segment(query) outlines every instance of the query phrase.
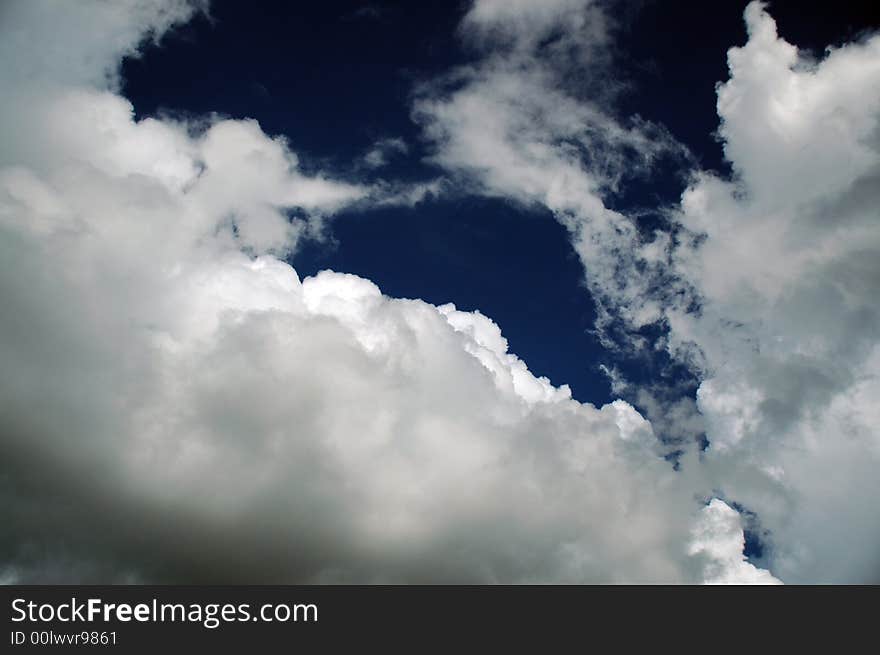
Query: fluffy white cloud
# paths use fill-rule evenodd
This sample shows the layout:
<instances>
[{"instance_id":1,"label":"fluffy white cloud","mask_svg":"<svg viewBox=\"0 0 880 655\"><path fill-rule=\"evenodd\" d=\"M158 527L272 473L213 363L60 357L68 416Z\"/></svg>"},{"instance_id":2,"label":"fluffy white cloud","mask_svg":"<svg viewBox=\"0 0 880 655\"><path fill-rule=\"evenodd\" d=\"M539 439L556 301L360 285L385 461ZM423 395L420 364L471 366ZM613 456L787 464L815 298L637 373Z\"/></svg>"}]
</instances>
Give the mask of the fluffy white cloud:
<instances>
[{"instance_id":1,"label":"fluffy white cloud","mask_svg":"<svg viewBox=\"0 0 880 655\"><path fill-rule=\"evenodd\" d=\"M196 11L205 11L207 0L120 0L111 4L95 0L74 3L29 2L14 0L0 6L0 29L4 38L0 42L0 54L4 63L0 75L5 85L15 85L16 91L21 92L21 85L62 83L73 86L116 87L118 80L118 66L123 56L136 56L143 41L157 41L172 27L188 20ZM10 94L5 100L15 101L17 95ZM107 38L88 38L102 33Z\"/></svg>"},{"instance_id":2,"label":"fluffy white cloud","mask_svg":"<svg viewBox=\"0 0 880 655\"><path fill-rule=\"evenodd\" d=\"M738 512L716 497L710 501L702 511L701 521L694 528L690 551L694 555L702 556L705 562L704 579L709 584L777 584L781 582L764 570L758 568L746 561L743 552L745 543L741 519Z\"/></svg>"},{"instance_id":3,"label":"fluffy white cloud","mask_svg":"<svg viewBox=\"0 0 880 655\"><path fill-rule=\"evenodd\" d=\"M531 374L488 317L414 300L387 298L369 280L327 271L303 281L280 256L294 246L305 221L375 193L363 186L299 172L293 151L249 121L214 121L200 126L153 119L133 121L130 103L114 93L112 81L120 56L134 53L144 33L156 36L190 12L184 3L85 3L70 23L46 20L44 3L5 4L0 43L17 39L16 59L0 58L12 101L0 112L0 130L11 146L0 154L0 433L0 553L3 581L155 581L692 582L703 579L703 555L688 551L707 488L693 456L677 472L661 457L650 424L623 400L598 408L573 401L569 392ZM54 35L64 49L27 56ZM108 45L95 45L96 24ZM94 22L80 33L80 17Z\"/></svg>"},{"instance_id":4,"label":"fluffy white cloud","mask_svg":"<svg viewBox=\"0 0 880 655\"><path fill-rule=\"evenodd\" d=\"M703 235L700 247L676 250L676 273L693 285L703 305L699 314L669 308L671 348L692 352L696 345L704 378L697 403L708 425L707 465L719 473L726 491L758 513L771 533L777 574L790 581L877 581L880 574L880 516L872 499L880 492L875 472L880 460L876 402L880 369L880 316L875 299L880 288L880 123L880 37L829 50L821 61L811 59L777 36L774 20L755 2L745 12L749 36L746 46L729 50L730 79L718 89L718 107L725 150L737 176L732 182L701 174L683 195L679 219L688 230Z\"/></svg>"},{"instance_id":5,"label":"fluffy white cloud","mask_svg":"<svg viewBox=\"0 0 880 655\"><path fill-rule=\"evenodd\" d=\"M687 530L697 505L683 479L655 453L649 425L622 400L599 410L579 403L532 374L509 352L497 327L483 316L413 300L389 300L370 281L329 271L301 282L291 267L271 256L249 257L228 236L203 237L169 252L162 230L140 231L137 223L156 220L173 207L174 193L129 181L112 186L128 200L112 235L136 235L138 253L117 250L120 241L60 219L47 233L29 230L33 212L4 198L2 358L4 439L4 557L23 579L50 579L62 570L75 579L152 579L428 581L698 580L686 551ZM59 204L75 191L53 186Z\"/></svg>"}]
</instances>

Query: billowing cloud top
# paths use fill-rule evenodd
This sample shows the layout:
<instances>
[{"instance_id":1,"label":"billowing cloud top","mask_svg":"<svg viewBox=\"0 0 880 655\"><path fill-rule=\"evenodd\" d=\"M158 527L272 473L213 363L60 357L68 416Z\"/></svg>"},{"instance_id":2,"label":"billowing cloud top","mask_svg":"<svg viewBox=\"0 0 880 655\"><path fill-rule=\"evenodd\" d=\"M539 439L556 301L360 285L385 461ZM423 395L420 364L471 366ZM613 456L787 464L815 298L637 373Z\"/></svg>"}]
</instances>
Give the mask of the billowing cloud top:
<instances>
[{"instance_id":1,"label":"billowing cloud top","mask_svg":"<svg viewBox=\"0 0 880 655\"><path fill-rule=\"evenodd\" d=\"M641 241L628 217L605 208L603 197L624 180L622 167L648 168L659 151L678 148L661 128L634 119L623 124L602 105L567 92L558 65L526 24L561 34L549 46L581 63L607 64L594 51L601 15L591 2L477 3L463 21L462 34L506 35L513 48L503 59L491 45L477 62L423 87L414 114L437 145L433 160L454 175L468 175L472 190L548 206L569 228L592 291L611 314L633 325L669 324L668 348L703 377L697 403L711 446L686 450L676 471L650 423L622 399L598 409L533 375L481 313L386 296L369 279L328 271L302 280L284 259L310 224L354 203L378 197L368 184L303 173L291 146L252 121L135 119L114 79L121 59L199 8L184 2L78 3L69 20L46 21L42 2L7 3L0 21L0 79L11 99L0 107L0 537L4 581L181 581L247 582L773 582L866 579L877 573L877 38L834 51L821 63L802 60L758 4L746 12L751 38L744 48L731 50L731 78L718 92L727 153L739 175L736 183L699 173L676 211L676 224L700 238ZM772 575L743 557L744 520L734 499L757 514L773 536ZM684 290L692 303L657 292L656 275Z\"/></svg>"}]
</instances>

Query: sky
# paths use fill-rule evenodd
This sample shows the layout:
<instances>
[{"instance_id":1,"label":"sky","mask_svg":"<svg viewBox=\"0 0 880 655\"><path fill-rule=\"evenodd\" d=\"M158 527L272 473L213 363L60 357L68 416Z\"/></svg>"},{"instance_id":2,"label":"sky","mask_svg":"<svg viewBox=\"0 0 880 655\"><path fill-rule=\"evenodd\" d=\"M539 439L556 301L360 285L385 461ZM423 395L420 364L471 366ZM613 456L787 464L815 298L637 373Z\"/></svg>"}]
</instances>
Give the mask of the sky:
<instances>
[{"instance_id":1,"label":"sky","mask_svg":"<svg viewBox=\"0 0 880 655\"><path fill-rule=\"evenodd\" d=\"M0 578L3 582L484 583L880 583L880 412L880 222L880 13L865 3L518 0L293 3L174 0L21 1L0 4L0 301L0 521Z\"/></svg>"}]
</instances>

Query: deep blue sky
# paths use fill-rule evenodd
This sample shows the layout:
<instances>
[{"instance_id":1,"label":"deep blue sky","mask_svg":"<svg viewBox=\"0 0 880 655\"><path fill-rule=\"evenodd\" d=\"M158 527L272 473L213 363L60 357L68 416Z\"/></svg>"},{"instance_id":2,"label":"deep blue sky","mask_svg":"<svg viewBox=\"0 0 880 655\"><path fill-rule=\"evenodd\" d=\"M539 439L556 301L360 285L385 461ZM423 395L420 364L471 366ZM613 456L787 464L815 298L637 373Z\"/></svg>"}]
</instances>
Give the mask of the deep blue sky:
<instances>
[{"instance_id":1,"label":"deep blue sky","mask_svg":"<svg viewBox=\"0 0 880 655\"><path fill-rule=\"evenodd\" d=\"M343 177L356 177L353 165L380 137L403 137L412 151L380 172L386 179L431 179L437 173L420 161L425 153L418 128L410 119L410 95L414 82L437 75L466 60L453 35L467 2L242 2L214 0L210 19L201 16L124 66L125 91L140 117L162 112L256 118L268 134L285 134L306 167L320 167ZM412 209L398 208L343 214L335 218L328 243L307 243L291 260L302 277L326 268L362 275L376 282L388 296L421 298L436 304L455 302L460 309L479 309L500 324L513 352L521 356L535 374L546 375L556 384L569 383L577 399L601 404L611 399L609 385L597 364L615 362L589 332L594 316L593 304L582 283L583 272L562 228L544 212L514 207L500 200L455 197L429 200ZM715 83L726 78L726 49L746 41L741 15L745 1L650 0L626 3L616 57L621 76L632 84L619 101L619 110L662 123L692 151L703 167L726 171L716 138ZM773 2L770 9L784 38L814 50L852 37L866 27L880 25L874 2L841 1L833 3ZM622 206L653 206L677 199L682 185L671 165L615 202ZM664 362L621 363L636 378L655 379Z\"/></svg>"}]
</instances>

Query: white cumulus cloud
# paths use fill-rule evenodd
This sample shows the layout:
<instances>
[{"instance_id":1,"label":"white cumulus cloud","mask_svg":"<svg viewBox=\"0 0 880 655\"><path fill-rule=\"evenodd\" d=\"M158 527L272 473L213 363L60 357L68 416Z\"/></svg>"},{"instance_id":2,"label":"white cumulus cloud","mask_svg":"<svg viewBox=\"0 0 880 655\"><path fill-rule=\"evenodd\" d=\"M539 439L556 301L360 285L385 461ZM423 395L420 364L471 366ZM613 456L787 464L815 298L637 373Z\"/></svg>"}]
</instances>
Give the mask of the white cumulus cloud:
<instances>
[{"instance_id":1,"label":"white cumulus cloud","mask_svg":"<svg viewBox=\"0 0 880 655\"><path fill-rule=\"evenodd\" d=\"M880 492L875 472L880 460L876 399L880 388L880 316L876 302L880 279L880 40L877 36L830 50L817 62L778 36L774 21L760 3L751 3L745 13L749 36L746 46L729 50L730 79L718 88L718 109L726 154L735 171L733 182L702 173L684 193L677 220L704 239L697 248L680 248L675 255L676 273L692 284L701 301L700 313L668 309L672 349L699 350L703 380L697 396L710 442L706 463L723 478L726 491L758 513L773 536L775 571L786 580L801 582L863 582L880 580L880 516L873 500Z\"/></svg>"}]
</instances>

